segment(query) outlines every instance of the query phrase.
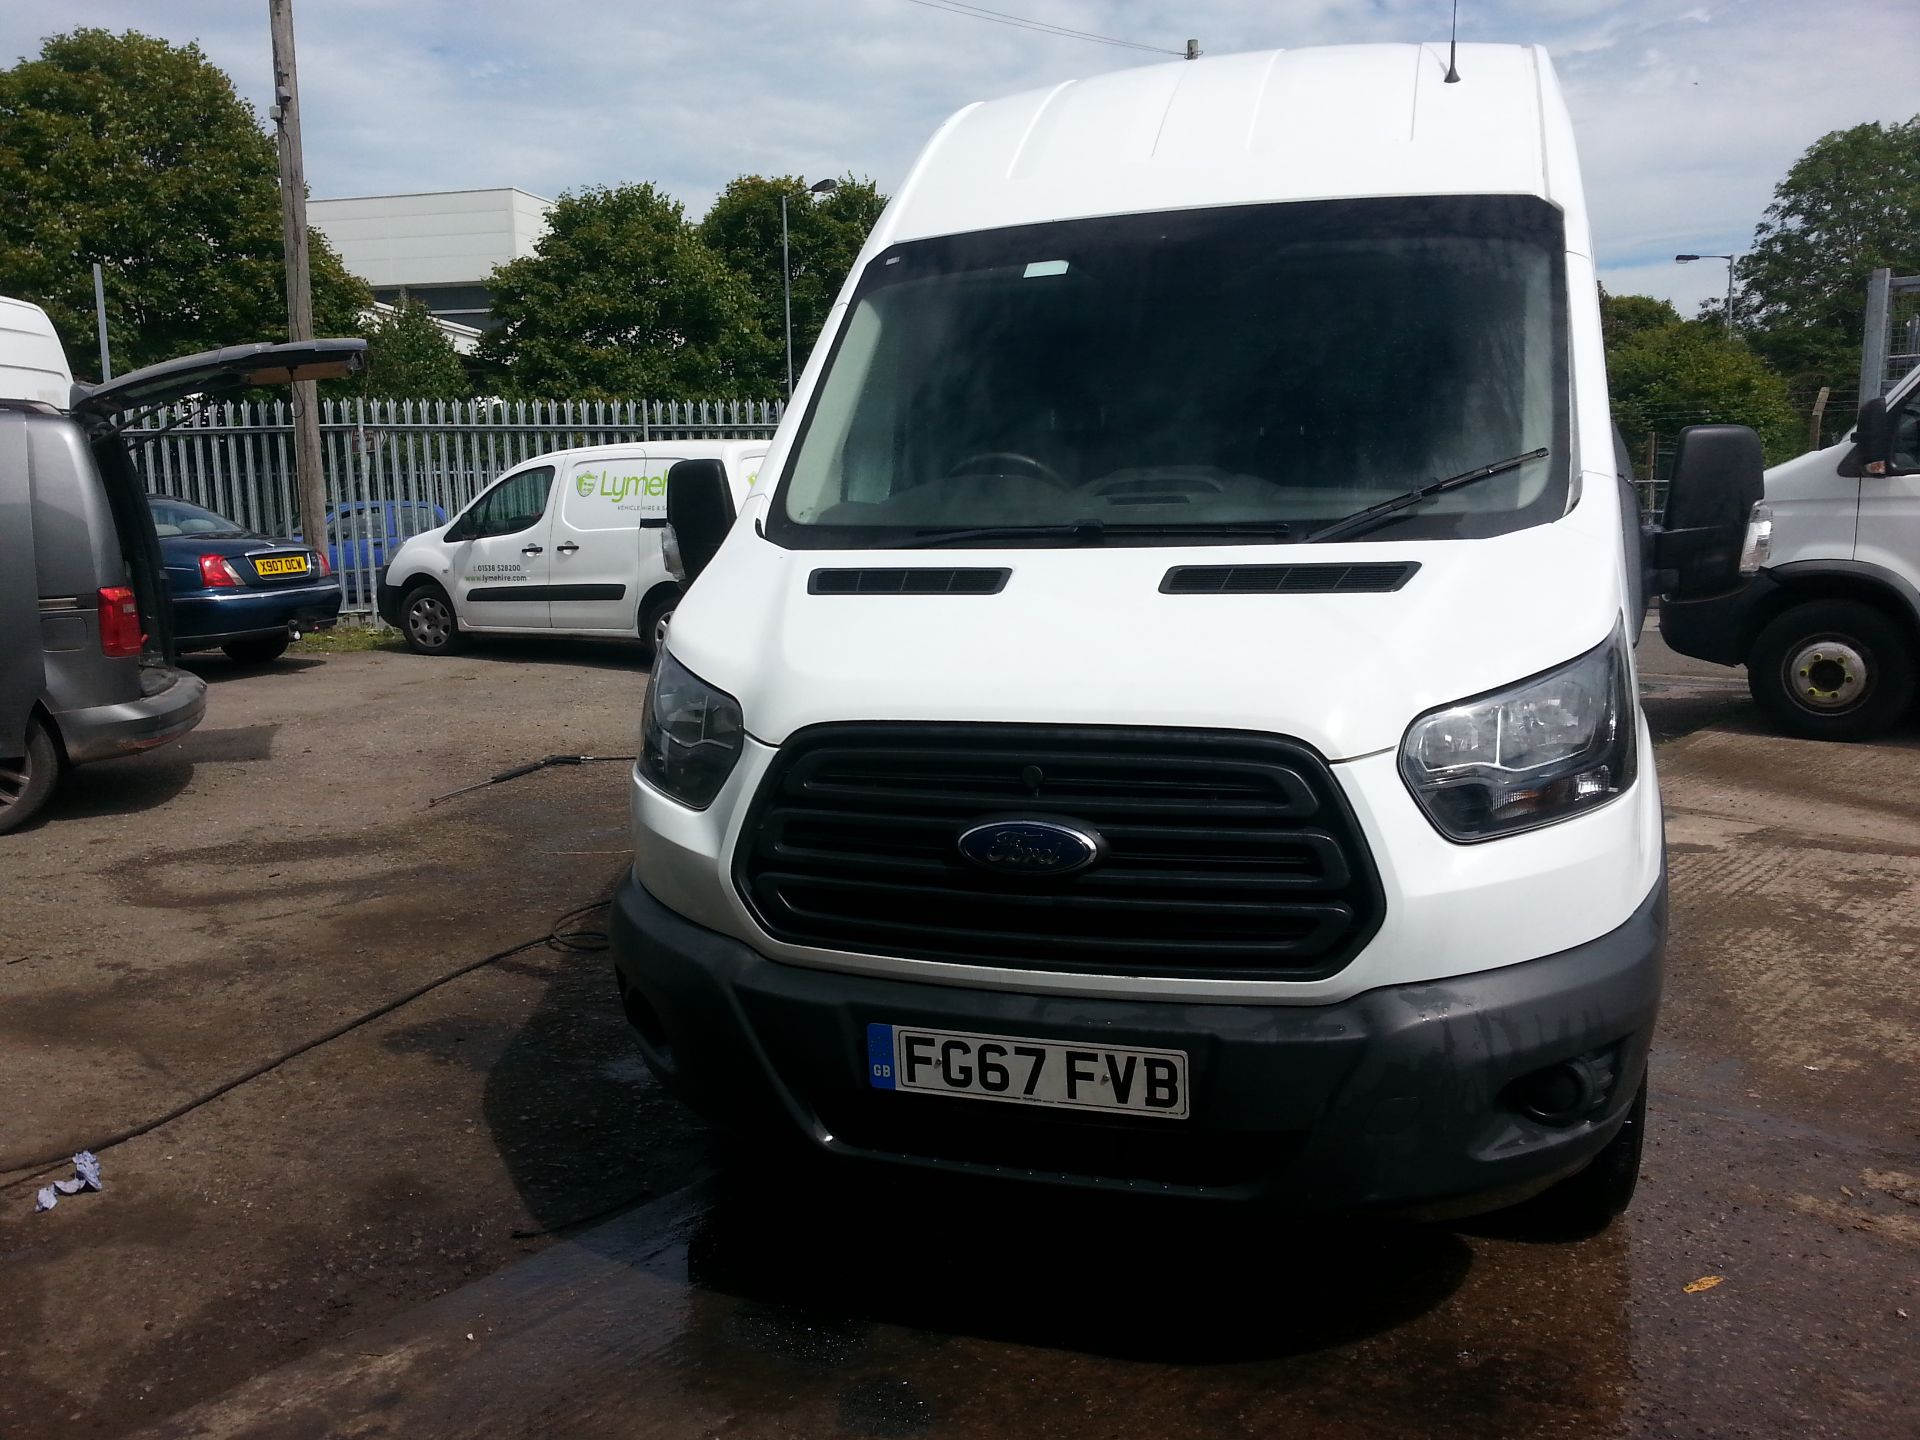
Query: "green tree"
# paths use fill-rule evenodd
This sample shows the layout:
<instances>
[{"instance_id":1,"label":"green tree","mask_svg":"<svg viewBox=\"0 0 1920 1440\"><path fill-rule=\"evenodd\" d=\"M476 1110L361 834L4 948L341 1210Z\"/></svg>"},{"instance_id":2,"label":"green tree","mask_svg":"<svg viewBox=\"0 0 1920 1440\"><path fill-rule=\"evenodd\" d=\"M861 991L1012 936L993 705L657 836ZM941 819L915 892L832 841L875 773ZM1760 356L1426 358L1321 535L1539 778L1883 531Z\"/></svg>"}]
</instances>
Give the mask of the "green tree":
<instances>
[{"instance_id":1,"label":"green tree","mask_svg":"<svg viewBox=\"0 0 1920 1440\"><path fill-rule=\"evenodd\" d=\"M1872 269L1891 266L1897 273L1920 273L1920 117L1896 124L1867 123L1827 134L1810 146L1777 186L1747 255L1739 262L1740 293L1735 311L1755 348L1780 372L1797 395L1827 384L1850 399L1857 387L1866 287ZM1835 420L1850 424L1851 413L1843 407Z\"/></svg>"},{"instance_id":2,"label":"green tree","mask_svg":"<svg viewBox=\"0 0 1920 1440\"><path fill-rule=\"evenodd\" d=\"M115 369L123 370L222 345L286 336L287 328L276 150L250 105L194 44L179 47L146 35L83 28L45 40L40 55L0 71L0 291L46 307L75 365L88 370L95 348L91 264L102 263ZM315 328L322 334L354 334L368 295L318 233L311 235Z\"/></svg>"},{"instance_id":3,"label":"green tree","mask_svg":"<svg viewBox=\"0 0 1920 1440\"><path fill-rule=\"evenodd\" d=\"M750 298L741 283L703 243L680 206L647 183L563 194L534 253L496 268L490 281L495 328L481 340L480 361L504 392L533 396L668 397L763 395L764 342L752 323Z\"/></svg>"},{"instance_id":4,"label":"green tree","mask_svg":"<svg viewBox=\"0 0 1920 1440\"><path fill-rule=\"evenodd\" d=\"M796 372L804 363L835 297L887 201L871 181L845 178L836 190L816 197L799 177L741 176L728 184L699 225L701 237L739 279L751 297L752 315L763 344L760 389L769 394L783 391L786 377L784 296L781 278L781 196L786 195L792 279L793 337Z\"/></svg>"},{"instance_id":5,"label":"green tree","mask_svg":"<svg viewBox=\"0 0 1920 1440\"><path fill-rule=\"evenodd\" d=\"M1603 341L1609 353L1619 344L1638 334L1683 323L1681 315L1670 302L1645 295L1610 295L1602 288L1600 295Z\"/></svg>"},{"instance_id":6,"label":"green tree","mask_svg":"<svg viewBox=\"0 0 1920 1440\"><path fill-rule=\"evenodd\" d=\"M1684 426L1703 423L1732 423L1750 426L1760 434L1769 464L1799 453L1804 441L1803 422L1789 400L1786 384L1742 341L1728 338L1720 321L1676 321L1670 324L1647 326L1623 335L1608 351L1608 371L1614 418L1637 462L1644 453L1648 435L1671 438Z\"/></svg>"},{"instance_id":7,"label":"green tree","mask_svg":"<svg viewBox=\"0 0 1920 1440\"><path fill-rule=\"evenodd\" d=\"M472 387L457 351L434 322L428 307L418 301L408 301L384 313L365 331L368 344L365 374L340 382L354 393L403 399L452 399L470 396Z\"/></svg>"}]
</instances>

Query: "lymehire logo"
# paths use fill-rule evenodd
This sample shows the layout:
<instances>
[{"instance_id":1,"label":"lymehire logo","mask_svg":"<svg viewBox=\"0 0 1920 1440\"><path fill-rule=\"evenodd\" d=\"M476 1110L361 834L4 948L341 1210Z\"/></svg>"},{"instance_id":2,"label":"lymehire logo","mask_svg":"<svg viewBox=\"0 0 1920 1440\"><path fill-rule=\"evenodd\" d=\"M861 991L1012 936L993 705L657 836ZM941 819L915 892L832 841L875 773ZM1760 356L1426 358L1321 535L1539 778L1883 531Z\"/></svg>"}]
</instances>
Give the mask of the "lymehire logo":
<instances>
[{"instance_id":1,"label":"lymehire logo","mask_svg":"<svg viewBox=\"0 0 1920 1440\"><path fill-rule=\"evenodd\" d=\"M666 474L616 474L610 471L593 472L586 471L578 474L575 479L576 492L585 499L596 494L610 499L617 505L635 496L659 497L664 496L667 484Z\"/></svg>"}]
</instances>

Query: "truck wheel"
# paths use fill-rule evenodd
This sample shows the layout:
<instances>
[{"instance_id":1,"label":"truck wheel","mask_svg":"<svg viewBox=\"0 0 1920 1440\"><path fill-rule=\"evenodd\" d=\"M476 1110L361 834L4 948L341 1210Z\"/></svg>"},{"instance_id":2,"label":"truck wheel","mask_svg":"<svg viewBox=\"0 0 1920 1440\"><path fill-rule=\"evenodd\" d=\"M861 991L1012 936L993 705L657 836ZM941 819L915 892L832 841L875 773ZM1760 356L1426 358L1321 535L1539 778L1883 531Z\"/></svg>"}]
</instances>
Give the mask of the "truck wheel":
<instances>
[{"instance_id":1,"label":"truck wheel","mask_svg":"<svg viewBox=\"0 0 1920 1440\"><path fill-rule=\"evenodd\" d=\"M638 634L648 656L657 656L665 636L665 628L680 598L677 590L670 590L660 594L643 605L637 621Z\"/></svg>"},{"instance_id":2,"label":"truck wheel","mask_svg":"<svg viewBox=\"0 0 1920 1440\"><path fill-rule=\"evenodd\" d=\"M26 753L24 757L0 760L0 833L6 833L24 824L39 811L53 790L60 768L59 754L51 738L37 717L29 717L26 732Z\"/></svg>"},{"instance_id":3,"label":"truck wheel","mask_svg":"<svg viewBox=\"0 0 1920 1440\"><path fill-rule=\"evenodd\" d=\"M462 640L450 601L443 590L428 581L411 588L402 599L400 610L401 630L406 643L414 653L425 655L446 655L459 649Z\"/></svg>"},{"instance_id":4,"label":"truck wheel","mask_svg":"<svg viewBox=\"0 0 1920 1440\"><path fill-rule=\"evenodd\" d=\"M1812 739L1859 740L1884 732L1905 717L1915 697L1916 672L1911 643L1898 624L1872 606L1853 600L1829 599L1798 604L1770 621L1755 640L1748 657L1748 681L1753 698L1778 727L1791 734Z\"/></svg>"},{"instance_id":5,"label":"truck wheel","mask_svg":"<svg viewBox=\"0 0 1920 1440\"><path fill-rule=\"evenodd\" d=\"M259 637L227 643L221 647L225 654L236 663L247 665L266 664L280 657L289 647L292 638L286 633L274 636Z\"/></svg>"},{"instance_id":6,"label":"truck wheel","mask_svg":"<svg viewBox=\"0 0 1920 1440\"><path fill-rule=\"evenodd\" d=\"M1636 1191L1643 1150L1647 1101L1647 1082L1644 1076L1622 1127L1586 1167L1508 1212L1528 1229L1549 1236L1585 1236L1599 1232L1627 1209Z\"/></svg>"}]
</instances>

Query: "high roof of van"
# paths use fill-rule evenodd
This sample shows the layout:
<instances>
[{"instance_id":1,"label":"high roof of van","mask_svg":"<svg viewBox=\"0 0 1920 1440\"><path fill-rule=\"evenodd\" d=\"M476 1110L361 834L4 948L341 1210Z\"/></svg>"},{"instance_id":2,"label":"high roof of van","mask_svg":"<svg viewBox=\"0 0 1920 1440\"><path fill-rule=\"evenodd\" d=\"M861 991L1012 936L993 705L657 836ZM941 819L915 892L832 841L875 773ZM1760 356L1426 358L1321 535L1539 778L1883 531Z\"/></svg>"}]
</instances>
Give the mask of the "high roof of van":
<instances>
[{"instance_id":1,"label":"high roof of van","mask_svg":"<svg viewBox=\"0 0 1920 1440\"><path fill-rule=\"evenodd\" d=\"M61 342L46 312L38 306L21 300L0 296L0 398L38 401L65 410L72 401L73 377Z\"/></svg>"},{"instance_id":2,"label":"high roof of van","mask_svg":"<svg viewBox=\"0 0 1920 1440\"><path fill-rule=\"evenodd\" d=\"M1396 44L1278 50L1151 65L968 106L937 131L895 199L876 244L1088 216L1315 199L1428 194L1540 195L1564 210L1569 249L1592 254L1570 122L1550 60L1538 46L1460 45L1457 83L1446 83L1447 45Z\"/></svg>"}]
</instances>

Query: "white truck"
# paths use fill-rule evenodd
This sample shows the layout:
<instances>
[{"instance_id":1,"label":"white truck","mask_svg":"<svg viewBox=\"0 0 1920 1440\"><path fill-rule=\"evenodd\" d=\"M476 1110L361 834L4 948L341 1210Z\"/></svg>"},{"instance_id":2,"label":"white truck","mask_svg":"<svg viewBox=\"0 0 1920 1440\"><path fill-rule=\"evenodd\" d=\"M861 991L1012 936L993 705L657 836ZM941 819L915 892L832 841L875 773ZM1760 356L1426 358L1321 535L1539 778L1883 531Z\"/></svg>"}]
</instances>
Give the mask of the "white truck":
<instances>
[{"instance_id":1,"label":"white truck","mask_svg":"<svg viewBox=\"0 0 1920 1440\"><path fill-rule=\"evenodd\" d=\"M1676 595L1733 589L1762 470L1758 437L1739 427L1698 427L1683 436L1668 523L1647 553L1610 422L1592 248L1572 131L1548 57L1531 47L1461 46L1453 84L1446 49L1402 44L1236 55L1146 68L964 108L935 134L858 257L738 517L720 465L677 465L667 499L673 540L692 584L655 665L632 787L635 863L612 906L613 957L627 1014L662 1081L717 1118L848 1157L1069 1184L1443 1215L1535 1198L1561 1222L1604 1224L1633 1194L1661 977L1666 893L1661 807L1632 661L1650 572Z\"/></svg>"},{"instance_id":2,"label":"white truck","mask_svg":"<svg viewBox=\"0 0 1920 1440\"><path fill-rule=\"evenodd\" d=\"M710 458L723 466L733 499L742 501L755 482L767 441L675 440L623 443L550 452L512 466L449 523L412 536L396 550L378 584L377 609L417 654L438 655L457 649L465 633L634 636L653 646L663 632L683 589L662 554L668 471L682 459Z\"/></svg>"},{"instance_id":3,"label":"white truck","mask_svg":"<svg viewBox=\"0 0 1920 1440\"><path fill-rule=\"evenodd\" d=\"M1665 600L1661 607L1662 638L1674 650L1723 665L1745 665L1753 698L1780 729L1802 737L1841 740L1869 739L1910 718L1920 669L1920 369L1914 370L1887 395L1864 404L1855 431L1841 442L1773 467L1765 474L1765 562L1751 583L1726 596L1692 601Z\"/></svg>"}]
</instances>

